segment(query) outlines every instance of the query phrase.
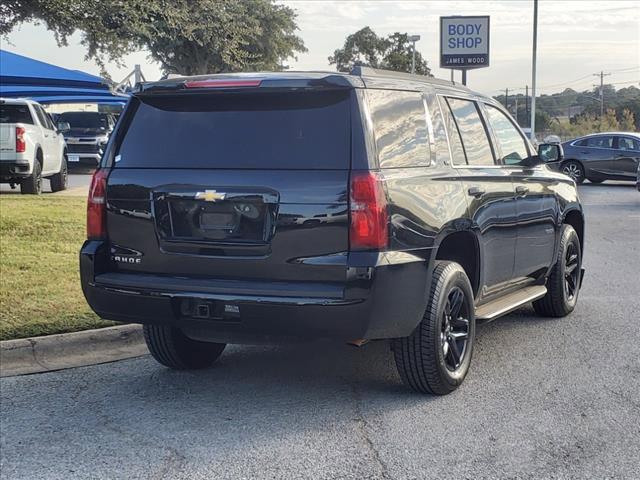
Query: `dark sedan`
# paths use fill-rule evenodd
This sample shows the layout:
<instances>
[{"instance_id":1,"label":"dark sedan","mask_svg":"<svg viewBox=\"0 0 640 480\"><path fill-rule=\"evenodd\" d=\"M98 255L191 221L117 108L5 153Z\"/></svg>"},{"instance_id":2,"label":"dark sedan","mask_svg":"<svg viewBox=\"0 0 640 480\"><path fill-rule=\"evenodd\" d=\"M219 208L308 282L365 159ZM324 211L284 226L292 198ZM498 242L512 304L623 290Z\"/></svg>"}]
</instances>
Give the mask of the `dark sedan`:
<instances>
[{"instance_id":1,"label":"dark sedan","mask_svg":"<svg viewBox=\"0 0 640 480\"><path fill-rule=\"evenodd\" d=\"M606 180L619 180L636 181L637 172L640 161L640 134L627 132L609 132L589 135L572 140L563 144L564 154L565 159L560 166L562 172L573 178L577 183L581 183L586 179L594 183L600 183Z\"/></svg>"}]
</instances>

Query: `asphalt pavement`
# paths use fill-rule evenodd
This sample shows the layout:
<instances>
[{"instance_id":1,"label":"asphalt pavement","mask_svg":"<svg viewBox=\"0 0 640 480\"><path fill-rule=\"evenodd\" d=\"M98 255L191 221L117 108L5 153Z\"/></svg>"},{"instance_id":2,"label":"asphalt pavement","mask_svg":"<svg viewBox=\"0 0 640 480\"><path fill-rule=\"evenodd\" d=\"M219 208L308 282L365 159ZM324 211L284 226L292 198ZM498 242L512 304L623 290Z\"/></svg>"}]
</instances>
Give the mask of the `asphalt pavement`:
<instances>
[{"instance_id":1,"label":"asphalt pavement","mask_svg":"<svg viewBox=\"0 0 640 480\"><path fill-rule=\"evenodd\" d=\"M48 179L43 179L43 195L77 195L86 196L88 192L89 186L91 179L91 173L69 173L68 189L64 191L53 194L50 188L50 183ZM11 185L2 183L0 186L0 192L3 194L20 194L20 187L16 186L13 190L10 186Z\"/></svg>"},{"instance_id":2,"label":"asphalt pavement","mask_svg":"<svg viewBox=\"0 0 640 480\"><path fill-rule=\"evenodd\" d=\"M530 478L638 478L640 450L640 363L638 359L640 307L640 194L632 185L606 184L580 187L587 217L585 266L587 271L576 311L565 319L541 319L529 307L479 328L471 371L461 389L446 397L423 396L408 391L399 381L388 346L379 341L360 348L330 343L271 346L230 346L213 369L195 372L173 372L158 365L148 356L109 364L0 380L0 477L4 479L281 479Z\"/></svg>"}]
</instances>

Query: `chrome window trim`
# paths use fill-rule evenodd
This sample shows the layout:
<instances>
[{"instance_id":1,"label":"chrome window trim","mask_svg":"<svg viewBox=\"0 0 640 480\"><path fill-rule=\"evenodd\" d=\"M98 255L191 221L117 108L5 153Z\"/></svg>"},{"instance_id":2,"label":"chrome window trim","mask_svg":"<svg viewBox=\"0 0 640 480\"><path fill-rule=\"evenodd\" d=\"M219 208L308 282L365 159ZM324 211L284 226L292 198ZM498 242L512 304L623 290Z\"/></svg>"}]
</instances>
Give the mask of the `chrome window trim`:
<instances>
[{"instance_id":1,"label":"chrome window trim","mask_svg":"<svg viewBox=\"0 0 640 480\"><path fill-rule=\"evenodd\" d=\"M448 164L454 168L457 168L453 161L453 157L448 129L445 121L445 117L443 112L440 98L442 95L436 93L436 102L440 111L440 115L442 120L442 125L444 130L447 143L447 147L449 152L449 160ZM466 155L465 160L466 162ZM444 163L447 164L447 162Z\"/></svg>"},{"instance_id":2,"label":"chrome window trim","mask_svg":"<svg viewBox=\"0 0 640 480\"><path fill-rule=\"evenodd\" d=\"M594 135L589 137L585 137L579 138L570 143L570 146L578 148L586 148L602 150L617 150L613 148L613 141L612 142L612 146L610 147L602 147L586 146L574 145L579 141L580 141L591 138L604 137L610 137L613 139L616 135L611 134L607 135L608 134L605 134L601 135Z\"/></svg>"},{"instance_id":3,"label":"chrome window trim","mask_svg":"<svg viewBox=\"0 0 640 480\"><path fill-rule=\"evenodd\" d=\"M430 167L434 165L434 157L436 154L436 147L434 131L432 120L427 101L424 94L421 95L425 114L425 118L426 122L429 146L429 161L425 168Z\"/></svg>"}]
</instances>

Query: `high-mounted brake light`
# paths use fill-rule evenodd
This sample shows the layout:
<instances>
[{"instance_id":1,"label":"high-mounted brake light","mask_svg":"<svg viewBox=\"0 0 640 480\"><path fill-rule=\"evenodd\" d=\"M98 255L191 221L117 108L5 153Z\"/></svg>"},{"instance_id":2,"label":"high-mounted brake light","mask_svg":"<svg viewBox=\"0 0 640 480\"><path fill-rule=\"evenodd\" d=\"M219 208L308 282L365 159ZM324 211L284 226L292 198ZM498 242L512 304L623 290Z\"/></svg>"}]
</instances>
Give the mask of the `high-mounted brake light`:
<instances>
[{"instance_id":1,"label":"high-mounted brake light","mask_svg":"<svg viewBox=\"0 0 640 480\"><path fill-rule=\"evenodd\" d=\"M26 150L26 141L24 137L25 133L25 128L18 126L15 129L15 151L18 153L24 153Z\"/></svg>"},{"instance_id":2,"label":"high-mounted brake light","mask_svg":"<svg viewBox=\"0 0 640 480\"><path fill-rule=\"evenodd\" d=\"M93 175L89 190L87 209L87 238L92 240L106 238L106 185L108 173L107 169L97 169Z\"/></svg>"},{"instance_id":3,"label":"high-mounted brake light","mask_svg":"<svg viewBox=\"0 0 640 480\"><path fill-rule=\"evenodd\" d=\"M186 81L184 84L185 88L224 88L247 87L257 87L261 85L261 80L235 80L213 79L203 80Z\"/></svg>"},{"instance_id":4,"label":"high-mounted brake light","mask_svg":"<svg viewBox=\"0 0 640 480\"><path fill-rule=\"evenodd\" d=\"M384 250L388 245L388 221L387 202L380 178L375 172L354 172L351 179L350 190L350 250Z\"/></svg>"}]
</instances>

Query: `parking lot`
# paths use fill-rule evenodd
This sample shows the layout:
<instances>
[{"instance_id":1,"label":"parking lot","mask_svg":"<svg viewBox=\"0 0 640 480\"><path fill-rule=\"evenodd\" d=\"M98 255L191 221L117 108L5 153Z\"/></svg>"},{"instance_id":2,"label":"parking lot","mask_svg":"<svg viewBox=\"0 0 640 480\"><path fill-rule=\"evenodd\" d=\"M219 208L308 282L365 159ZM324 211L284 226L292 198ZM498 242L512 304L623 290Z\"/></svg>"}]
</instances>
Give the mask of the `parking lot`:
<instances>
[{"instance_id":1,"label":"parking lot","mask_svg":"<svg viewBox=\"0 0 640 480\"><path fill-rule=\"evenodd\" d=\"M79 195L86 196L88 191L89 186L91 179L91 173L79 173L70 172L68 186L67 190L55 194L58 195ZM10 184L0 184L0 192L3 194L20 194L20 187L17 185L15 189L11 189ZM46 178L43 182L43 194L51 194L50 182Z\"/></svg>"},{"instance_id":2,"label":"parking lot","mask_svg":"<svg viewBox=\"0 0 640 480\"><path fill-rule=\"evenodd\" d=\"M480 327L471 371L461 390L445 397L420 396L401 386L387 343L375 342L361 348L329 343L242 347L229 347L218 364L203 372L167 371L147 356L110 364L0 380L1 423L0 474L2 478L84 479L89 478L182 478L186 479L261 478L636 478L640 444L640 366L638 362L638 320L640 316L640 194L633 185L613 183L580 186L587 222L584 284L575 313L564 319L537 319L530 307Z\"/></svg>"}]
</instances>

